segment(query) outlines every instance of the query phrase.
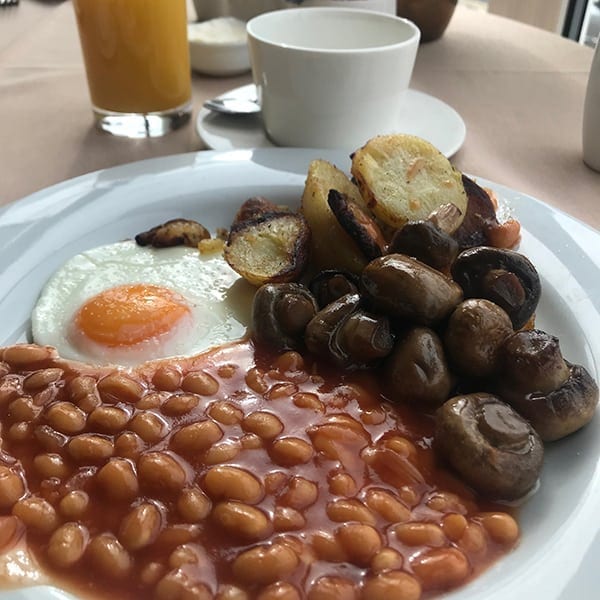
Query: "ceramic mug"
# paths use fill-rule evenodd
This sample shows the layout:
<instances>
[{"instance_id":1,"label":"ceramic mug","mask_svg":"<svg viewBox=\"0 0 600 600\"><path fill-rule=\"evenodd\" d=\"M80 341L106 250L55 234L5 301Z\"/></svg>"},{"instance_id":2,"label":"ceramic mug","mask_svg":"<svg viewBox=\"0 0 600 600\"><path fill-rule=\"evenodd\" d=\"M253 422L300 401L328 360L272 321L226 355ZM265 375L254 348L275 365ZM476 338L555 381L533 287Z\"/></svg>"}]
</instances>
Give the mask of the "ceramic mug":
<instances>
[{"instance_id":1,"label":"ceramic mug","mask_svg":"<svg viewBox=\"0 0 600 600\"><path fill-rule=\"evenodd\" d=\"M340 8L300 8L266 13L249 21L247 27L249 48L254 81L256 85L266 134L276 144L282 146L355 149L375 135L393 132L411 79L420 37L419 29L410 21L384 13L364 10Z\"/></svg>"}]
</instances>

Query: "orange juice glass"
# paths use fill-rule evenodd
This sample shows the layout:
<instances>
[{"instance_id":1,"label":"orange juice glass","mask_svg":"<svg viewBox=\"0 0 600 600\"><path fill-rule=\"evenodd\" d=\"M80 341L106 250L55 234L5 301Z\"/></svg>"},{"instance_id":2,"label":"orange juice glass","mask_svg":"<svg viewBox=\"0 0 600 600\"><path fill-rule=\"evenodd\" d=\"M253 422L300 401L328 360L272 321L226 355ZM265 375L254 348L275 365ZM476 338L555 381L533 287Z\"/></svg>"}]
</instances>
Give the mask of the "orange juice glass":
<instances>
[{"instance_id":1,"label":"orange juice glass","mask_svg":"<svg viewBox=\"0 0 600 600\"><path fill-rule=\"evenodd\" d=\"M98 128L113 134L131 137L152 137L162 135L186 122L191 115L191 81L187 35L186 0L73 0L92 104Z\"/></svg>"}]
</instances>

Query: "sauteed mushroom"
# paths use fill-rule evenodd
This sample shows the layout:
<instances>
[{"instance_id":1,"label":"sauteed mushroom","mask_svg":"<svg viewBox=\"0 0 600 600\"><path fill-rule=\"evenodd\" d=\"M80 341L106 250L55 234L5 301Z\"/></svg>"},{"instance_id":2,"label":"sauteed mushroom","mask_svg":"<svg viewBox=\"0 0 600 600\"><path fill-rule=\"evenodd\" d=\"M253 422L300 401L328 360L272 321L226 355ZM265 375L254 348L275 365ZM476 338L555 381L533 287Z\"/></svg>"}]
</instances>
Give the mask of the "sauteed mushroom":
<instances>
[{"instance_id":1,"label":"sauteed mushroom","mask_svg":"<svg viewBox=\"0 0 600 600\"><path fill-rule=\"evenodd\" d=\"M347 294L354 294L358 292L359 278L354 274L349 272L338 270L326 270L321 272L312 279L309 284L309 288L315 297L320 308L324 307L330 303Z\"/></svg>"},{"instance_id":2,"label":"sauteed mushroom","mask_svg":"<svg viewBox=\"0 0 600 600\"><path fill-rule=\"evenodd\" d=\"M427 220L435 225L440 230L449 235L453 235L459 228L463 220L463 216L459 208L455 205L451 203L445 203L447 204L442 204L428 215Z\"/></svg>"},{"instance_id":3,"label":"sauteed mushroom","mask_svg":"<svg viewBox=\"0 0 600 600\"><path fill-rule=\"evenodd\" d=\"M444 345L451 363L460 373L469 377L488 377L498 370L498 349L507 337L513 333L512 323L506 312L494 303L484 299L467 299L457 306L449 318L444 337Z\"/></svg>"},{"instance_id":4,"label":"sauteed mushroom","mask_svg":"<svg viewBox=\"0 0 600 600\"><path fill-rule=\"evenodd\" d=\"M452 382L441 341L438 336L433 330L423 327L417 327L410 330L398 339L392 353L386 361L384 369L384 378L388 387L390 400L396 402L407 402L425 408L436 408L446 401L450 393Z\"/></svg>"},{"instance_id":5,"label":"sauteed mushroom","mask_svg":"<svg viewBox=\"0 0 600 600\"><path fill-rule=\"evenodd\" d=\"M453 278L462 288L466 298L484 298L496 303L508 313L515 329L519 329L524 326L534 313L541 295L541 285L538 273L532 263L524 256L514 251L483 246L463 250L458 256L452 267Z\"/></svg>"},{"instance_id":6,"label":"sauteed mushroom","mask_svg":"<svg viewBox=\"0 0 600 600\"><path fill-rule=\"evenodd\" d=\"M312 352L339 366L347 368L359 368L388 355L393 348L393 338L387 317L370 314L360 307L360 296L356 294L347 294L320 310L307 325L305 335L306 346Z\"/></svg>"},{"instance_id":7,"label":"sauteed mushroom","mask_svg":"<svg viewBox=\"0 0 600 600\"><path fill-rule=\"evenodd\" d=\"M281 283L279 284L265 284L258 289L254 297L252 311L253 333L255 340L259 343L263 343L279 351L295 349L301 346L304 333L307 324L317 312L318 307L311 293L304 286L294 283Z\"/></svg>"},{"instance_id":8,"label":"sauteed mushroom","mask_svg":"<svg viewBox=\"0 0 600 600\"><path fill-rule=\"evenodd\" d=\"M500 350L502 369L497 386L499 394L531 423L544 441L552 441L570 434L587 424L593 417L598 400L598 386L585 368L579 365L573 365L563 359L557 338L540 330L520 331L507 338Z\"/></svg>"},{"instance_id":9,"label":"sauteed mushroom","mask_svg":"<svg viewBox=\"0 0 600 600\"><path fill-rule=\"evenodd\" d=\"M135 236L135 240L138 245L143 246L151 245L156 248L162 248L183 245L196 248L201 240L210 239L210 232L201 224L192 220L179 218L173 219L154 227L147 231L139 233Z\"/></svg>"},{"instance_id":10,"label":"sauteed mushroom","mask_svg":"<svg viewBox=\"0 0 600 600\"><path fill-rule=\"evenodd\" d=\"M411 256L436 269L444 272L448 271L459 251L458 243L448 234L440 229L430 220L409 222L394 234L388 248L388 253L399 253Z\"/></svg>"},{"instance_id":11,"label":"sauteed mushroom","mask_svg":"<svg viewBox=\"0 0 600 600\"><path fill-rule=\"evenodd\" d=\"M529 423L507 404L491 394L477 393L450 398L436 413L435 443L441 454L469 485L484 495L497 499L512 500L523 496L535 486L540 473L543 460L543 445L539 436Z\"/></svg>"},{"instance_id":12,"label":"sauteed mushroom","mask_svg":"<svg viewBox=\"0 0 600 600\"><path fill-rule=\"evenodd\" d=\"M390 254L371 261L364 269L361 276L361 288L373 309L393 317L410 319L419 324L430 325L437 323L447 316L462 299L462 291L459 285L436 270L417 260L401 254Z\"/></svg>"},{"instance_id":13,"label":"sauteed mushroom","mask_svg":"<svg viewBox=\"0 0 600 600\"><path fill-rule=\"evenodd\" d=\"M466 212L459 228L455 231L454 236L458 243L461 249L485 245L489 245L487 233L488 228L499 225L496 215L496 211L494 206L487 191L472 180L463 174L462 181L468 200Z\"/></svg>"}]
</instances>

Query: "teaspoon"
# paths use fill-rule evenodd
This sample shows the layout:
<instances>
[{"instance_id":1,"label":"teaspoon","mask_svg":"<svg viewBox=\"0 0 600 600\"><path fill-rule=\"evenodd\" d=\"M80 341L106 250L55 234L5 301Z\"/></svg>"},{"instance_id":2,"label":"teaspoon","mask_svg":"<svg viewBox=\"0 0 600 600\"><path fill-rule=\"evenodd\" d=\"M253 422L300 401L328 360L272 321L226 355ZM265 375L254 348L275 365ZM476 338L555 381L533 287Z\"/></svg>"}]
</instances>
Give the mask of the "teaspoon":
<instances>
[{"instance_id":1,"label":"teaspoon","mask_svg":"<svg viewBox=\"0 0 600 600\"><path fill-rule=\"evenodd\" d=\"M210 99L204 102L203 106L212 111L232 115L254 114L260 112L260 107L257 100L231 97L225 97Z\"/></svg>"}]
</instances>

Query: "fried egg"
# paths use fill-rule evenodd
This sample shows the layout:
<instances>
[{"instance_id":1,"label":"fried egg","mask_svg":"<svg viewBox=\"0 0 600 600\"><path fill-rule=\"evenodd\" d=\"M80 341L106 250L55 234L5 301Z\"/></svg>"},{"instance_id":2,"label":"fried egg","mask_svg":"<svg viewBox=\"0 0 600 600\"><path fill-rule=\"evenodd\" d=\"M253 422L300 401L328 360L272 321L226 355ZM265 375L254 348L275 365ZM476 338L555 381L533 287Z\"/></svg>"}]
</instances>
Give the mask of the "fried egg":
<instances>
[{"instance_id":1,"label":"fried egg","mask_svg":"<svg viewBox=\"0 0 600 600\"><path fill-rule=\"evenodd\" d=\"M35 343L54 346L62 357L100 365L106 364L132 366L151 360L175 356L192 356L216 345L240 339L245 335L250 322L250 308L254 289L229 267L220 253L202 254L194 248L180 247L157 249L139 246L133 241L125 241L95 248L73 257L57 270L44 287L32 313L32 336Z\"/></svg>"}]
</instances>

